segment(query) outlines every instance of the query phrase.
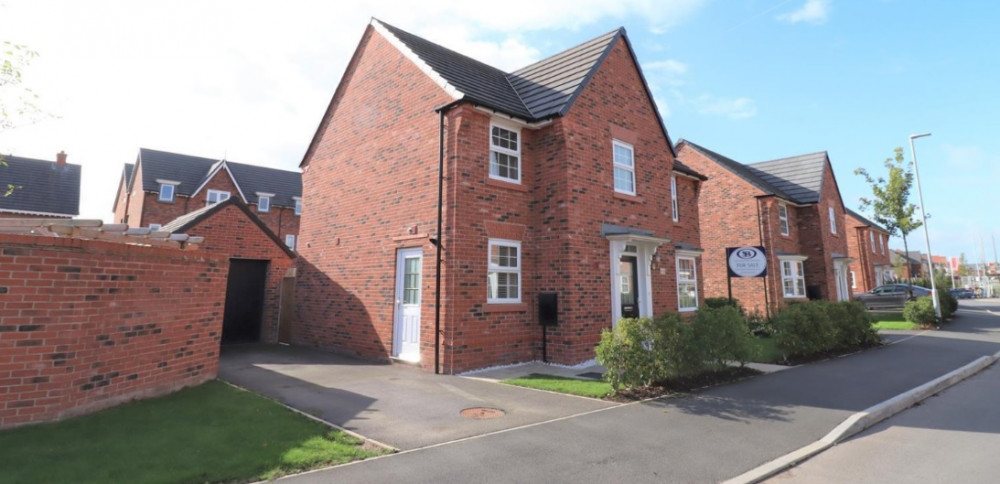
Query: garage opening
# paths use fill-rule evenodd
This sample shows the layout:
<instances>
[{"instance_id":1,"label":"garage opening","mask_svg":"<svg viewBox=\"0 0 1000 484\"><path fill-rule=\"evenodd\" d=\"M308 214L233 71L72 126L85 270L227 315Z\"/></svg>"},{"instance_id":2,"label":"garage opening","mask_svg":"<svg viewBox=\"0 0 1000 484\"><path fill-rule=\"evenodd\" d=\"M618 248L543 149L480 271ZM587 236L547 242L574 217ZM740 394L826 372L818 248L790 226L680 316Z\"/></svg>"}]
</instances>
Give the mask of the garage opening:
<instances>
[{"instance_id":1,"label":"garage opening","mask_svg":"<svg viewBox=\"0 0 1000 484\"><path fill-rule=\"evenodd\" d=\"M226 294L222 336L222 344L255 342L260 341L261 335L264 296L269 261L265 260L231 259Z\"/></svg>"}]
</instances>

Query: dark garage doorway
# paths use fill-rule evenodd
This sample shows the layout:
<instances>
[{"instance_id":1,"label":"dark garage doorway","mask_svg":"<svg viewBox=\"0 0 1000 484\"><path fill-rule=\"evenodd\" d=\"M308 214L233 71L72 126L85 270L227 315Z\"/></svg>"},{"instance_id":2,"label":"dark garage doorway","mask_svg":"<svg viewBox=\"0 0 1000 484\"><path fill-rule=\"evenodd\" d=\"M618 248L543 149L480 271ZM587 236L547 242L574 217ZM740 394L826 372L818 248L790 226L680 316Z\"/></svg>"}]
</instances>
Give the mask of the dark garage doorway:
<instances>
[{"instance_id":1,"label":"dark garage doorway","mask_svg":"<svg viewBox=\"0 0 1000 484\"><path fill-rule=\"evenodd\" d=\"M226 294L222 338L222 344L255 342L260 340L265 289L269 261L265 260L231 259Z\"/></svg>"}]
</instances>

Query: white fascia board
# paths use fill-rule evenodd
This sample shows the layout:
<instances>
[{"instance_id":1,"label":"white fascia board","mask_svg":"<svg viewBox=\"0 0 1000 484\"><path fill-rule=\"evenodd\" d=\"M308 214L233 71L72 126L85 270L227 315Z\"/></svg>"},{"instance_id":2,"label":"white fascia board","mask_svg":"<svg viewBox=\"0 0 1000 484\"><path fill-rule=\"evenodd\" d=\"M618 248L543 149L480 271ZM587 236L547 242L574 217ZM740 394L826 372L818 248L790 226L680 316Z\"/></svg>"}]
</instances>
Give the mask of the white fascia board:
<instances>
[{"instance_id":1,"label":"white fascia board","mask_svg":"<svg viewBox=\"0 0 1000 484\"><path fill-rule=\"evenodd\" d=\"M399 39L394 35L380 22L373 18L371 22L372 27L388 41L407 58L444 90L445 92L455 100L463 99L466 95L460 91L446 80Z\"/></svg>"},{"instance_id":2,"label":"white fascia board","mask_svg":"<svg viewBox=\"0 0 1000 484\"><path fill-rule=\"evenodd\" d=\"M201 185L192 193L190 198L194 199L195 197L221 169L224 169L235 187L241 199L245 203L249 203L240 186L231 172L228 167L226 160L222 160L222 162L215 167L205 178Z\"/></svg>"}]
</instances>

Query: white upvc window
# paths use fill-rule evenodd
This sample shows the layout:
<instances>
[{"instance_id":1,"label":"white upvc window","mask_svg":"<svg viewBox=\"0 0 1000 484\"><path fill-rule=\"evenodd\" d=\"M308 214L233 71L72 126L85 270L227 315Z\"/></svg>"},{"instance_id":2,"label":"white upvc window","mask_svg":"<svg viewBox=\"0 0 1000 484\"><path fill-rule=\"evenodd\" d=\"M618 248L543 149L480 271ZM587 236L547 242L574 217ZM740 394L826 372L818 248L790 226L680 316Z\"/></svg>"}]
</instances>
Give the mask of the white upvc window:
<instances>
[{"instance_id":1,"label":"white upvc window","mask_svg":"<svg viewBox=\"0 0 1000 484\"><path fill-rule=\"evenodd\" d=\"M160 224L153 223L149 224L149 229L152 231L156 231L160 230L162 226L161 224Z\"/></svg>"},{"instance_id":2,"label":"white upvc window","mask_svg":"<svg viewBox=\"0 0 1000 484\"><path fill-rule=\"evenodd\" d=\"M521 184L520 144L520 131L490 123L490 155L489 176L494 179Z\"/></svg>"},{"instance_id":3,"label":"white upvc window","mask_svg":"<svg viewBox=\"0 0 1000 484\"><path fill-rule=\"evenodd\" d=\"M209 205L224 201L230 198L231 193L227 191L215 190L211 189L207 191L207 196L206 203Z\"/></svg>"},{"instance_id":4,"label":"white upvc window","mask_svg":"<svg viewBox=\"0 0 1000 484\"><path fill-rule=\"evenodd\" d=\"M295 203L294 208L294 214L297 215L301 215L302 213L302 199L297 197L295 198L294 199Z\"/></svg>"},{"instance_id":5,"label":"white upvc window","mask_svg":"<svg viewBox=\"0 0 1000 484\"><path fill-rule=\"evenodd\" d=\"M856 278L855 271L850 271L850 276L851 288L856 288Z\"/></svg>"},{"instance_id":6,"label":"white upvc window","mask_svg":"<svg viewBox=\"0 0 1000 484\"><path fill-rule=\"evenodd\" d=\"M830 223L830 230L832 234L837 234L837 227L834 209L832 206L828 207L828 211Z\"/></svg>"},{"instance_id":7,"label":"white upvc window","mask_svg":"<svg viewBox=\"0 0 1000 484\"><path fill-rule=\"evenodd\" d=\"M677 179L675 175L672 175L670 189L671 187L671 200L672 220L676 223L679 219L678 195L677 190Z\"/></svg>"},{"instance_id":8,"label":"white upvc window","mask_svg":"<svg viewBox=\"0 0 1000 484\"><path fill-rule=\"evenodd\" d=\"M634 149L632 145L617 140L613 140L614 191L630 195L636 195L635 169L634 162Z\"/></svg>"},{"instance_id":9,"label":"white upvc window","mask_svg":"<svg viewBox=\"0 0 1000 484\"><path fill-rule=\"evenodd\" d=\"M778 203L778 212L780 225L781 235L789 236L789 227L788 212L787 205L783 203Z\"/></svg>"},{"instance_id":10,"label":"white upvc window","mask_svg":"<svg viewBox=\"0 0 1000 484\"><path fill-rule=\"evenodd\" d=\"M698 309L697 277L696 266L696 260L692 257L677 257L677 279L678 301L678 311L693 311Z\"/></svg>"},{"instance_id":11,"label":"white upvc window","mask_svg":"<svg viewBox=\"0 0 1000 484\"><path fill-rule=\"evenodd\" d=\"M878 239L879 239L880 246L880 250L882 254L885 254L885 247L887 243L887 236L879 235Z\"/></svg>"},{"instance_id":12,"label":"white upvc window","mask_svg":"<svg viewBox=\"0 0 1000 484\"><path fill-rule=\"evenodd\" d=\"M517 241L498 239L490 239L488 246L488 269L487 286L488 294L487 303L521 303L520 285L521 265L521 243Z\"/></svg>"},{"instance_id":13,"label":"white upvc window","mask_svg":"<svg viewBox=\"0 0 1000 484\"><path fill-rule=\"evenodd\" d=\"M165 202L173 202L175 194L175 187L173 184L165 183L161 183L159 191L158 201Z\"/></svg>"},{"instance_id":14,"label":"white upvc window","mask_svg":"<svg viewBox=\"0 0 1000 484\"><path fill-rule=\"evenodd\" d=\"M258 212L263 213L269 212L271 204L271 198L275 195L271 193L267 193L257 192L258 202L257 206Z\"/></svg>"},{"instance_id":15,"label":"white upvc window","mask_svg":"<svg viewBox=\"0 0 1000 484\"><path fill-rule=\"evenodd\" d=\"M785 259L781 261L782 274L783 292L784 297L789 298L802 298L806 296L805 289L804 271L802 260L796 259Z\"/></svg>"},{"instance_id":16,"label":"white upvc window","mask_svg":"<svg viewBox=\"0 0 1000 484\"><path fill-rule=\"evenodd\" d=\"M874 232L869 231L870 239L871 250L873 254L876 253L876 249L875 236Z\"/></svg>"},{"instance_id":17,"label":"white upvc window","mask_svg":"<svg viewBox=\"0 0 1000 484\"><path fill-rule=\"evenodd\" d=\"M286 234L285 239L285 243L286 245L289 249L294 251L296 246L296 236L292 234Z\"/></svg>"}]
</instances>

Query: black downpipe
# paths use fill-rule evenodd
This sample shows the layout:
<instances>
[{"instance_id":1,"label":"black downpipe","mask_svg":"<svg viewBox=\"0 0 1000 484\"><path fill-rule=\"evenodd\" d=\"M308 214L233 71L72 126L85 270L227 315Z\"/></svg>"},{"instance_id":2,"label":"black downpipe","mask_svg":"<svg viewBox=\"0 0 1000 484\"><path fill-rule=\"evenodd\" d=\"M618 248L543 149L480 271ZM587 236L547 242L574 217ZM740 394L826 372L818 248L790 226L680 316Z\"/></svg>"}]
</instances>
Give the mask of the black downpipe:
<instances>
[{"instance_id":1,"label":"black downpipe","mask_svg":"<svg viewBox=\"0 0 1000 484\"><path fill-rule=\"evenodd\" d=\"M435 374L440 374L440 317L441 295L441 275L443 239L442 235L443 215L443 201L444 155L445 151L444 144L444 124L446 107L439 110L439 142L438 195L437 224L436 235L437 239L435 244L436 248L435 295L435 327L434 331L435 335Z\"/></svg>"}]
</instances>

